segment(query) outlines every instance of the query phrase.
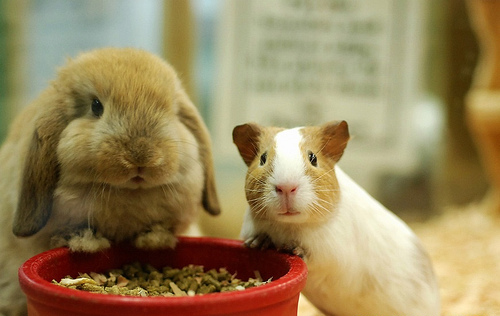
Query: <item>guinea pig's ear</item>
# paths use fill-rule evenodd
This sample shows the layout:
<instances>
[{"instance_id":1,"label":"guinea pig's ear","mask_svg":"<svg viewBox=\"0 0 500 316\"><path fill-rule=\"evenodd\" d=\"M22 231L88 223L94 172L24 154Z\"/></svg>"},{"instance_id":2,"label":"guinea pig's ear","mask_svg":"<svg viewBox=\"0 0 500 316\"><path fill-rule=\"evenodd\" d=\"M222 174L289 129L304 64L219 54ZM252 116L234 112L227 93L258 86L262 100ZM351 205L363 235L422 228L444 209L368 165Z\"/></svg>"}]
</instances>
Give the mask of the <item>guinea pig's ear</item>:
<instances>
[{"instance_id":1,"label":"guinea pig's ear","mask_svg":"<svg viewBox=\"0 0 500 316\"><path fill-rule=\"evenodd\" d=\"M48 221L51 213L53 202L53 196L59 177L59 166L56 151L61 133L65 128L69 121L66 110L62 109L54 94L47 93L40 96L37 107L45 112L35 121L35 129L31 139L22 175L20 191L18 203L13 225L13 232L16 236L23 237L27 237L33 235L42 229Z\"/></svg>"},{"instance_id":2,"label":"guinea pig's ear","mask_svg":"<svg viewBox=\"0 0 500 316\"><path fill-rule=\"evenodd\" d=\"M237 147L240 154L247 166L250 166L255 157L258 153L259 145L259 136L261 135L262 129L258 124L254 123L246 123L248 124L239 125L234 128L232 133L233 137L233 142Z\"/></svg>"},{"instance_id":3,"label":"guinea pig's ear","mask_svg":"<svg viewBox=\"0 0 500 316\"><path fill-rule=\"evenodd\" d=\"M322 153L330 157L336 161L340 160L346 147L350 137L348 129L348 125L346 121L336 121L327 123L321 127L321 131L322 135L323 143Z\"/></svg>"},{"instance_id":4,"label":"guinea pig's ear","mask_svg":"<svg viewBox=\"0 0 500 316\"><path fill-rule=\"evenodd\" d=\"M214 166L212 151L211 140L207 129L198 111L189 98L183 89L179 87L177 94L177 100L179 104L179 109L178 116L183 125L187 127L197 140L199 147L201 164L202 163L205 175L202 202L204 208L209 214L216 215L220 214L220 206L216 188Z\"/></svg>"}]
</instances>

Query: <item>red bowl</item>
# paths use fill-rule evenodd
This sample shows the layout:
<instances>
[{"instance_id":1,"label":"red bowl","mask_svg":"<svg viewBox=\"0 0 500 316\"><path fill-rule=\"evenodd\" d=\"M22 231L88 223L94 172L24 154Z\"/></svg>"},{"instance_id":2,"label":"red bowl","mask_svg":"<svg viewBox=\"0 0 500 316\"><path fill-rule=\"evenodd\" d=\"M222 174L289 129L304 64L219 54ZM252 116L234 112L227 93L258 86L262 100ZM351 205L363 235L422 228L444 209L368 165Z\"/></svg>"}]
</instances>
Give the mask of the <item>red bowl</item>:
<instances>
[{"instance_id":1,"label":"red bowl","mask_svg":"<svg viewBox=\"0 0 500 316\"><path fill-rule=\"evenodd\" d=\"M297 315L299 294L305 285L307 273L306 265L301 258L269 250L263 251L245 248L241 241L225 239L181 237L175 250L167 249L149 251L136 249L126 245L119 245L95 254L73 253L66 248L53 249L35 256L25 262L19 269L19 279L21 287L27 297L28 315L47 316L73 316L106 315L135 316L139 315L158 316L197 316L219 315L244 316L257 315L284 316ZM265 281L272 277L272 282L256 287L240 291L208 294L191 297L139 297L97 294L61 287L51 283L52 279L59 280L68 275L75 277L81 272L102 272L135 261L151 264L157 268L168 266L180 268L189 264L203 265L207 269L224 267L241 279L247 279L255 276L254 271L258 270Z\"/></svg>"}]
</instances>

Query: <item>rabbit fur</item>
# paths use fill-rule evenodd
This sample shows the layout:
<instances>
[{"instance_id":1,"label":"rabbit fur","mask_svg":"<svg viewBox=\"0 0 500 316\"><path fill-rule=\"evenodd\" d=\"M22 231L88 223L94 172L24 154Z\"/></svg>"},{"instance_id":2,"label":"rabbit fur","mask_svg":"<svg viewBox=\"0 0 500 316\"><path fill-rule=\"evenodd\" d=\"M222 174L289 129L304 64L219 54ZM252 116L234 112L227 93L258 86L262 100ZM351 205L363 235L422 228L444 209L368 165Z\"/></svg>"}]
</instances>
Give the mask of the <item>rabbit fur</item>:
<instances>
[{"instance_id":1,"label":"rabbit fur","mask_svg":"<svg viewBox=\"0 0 500 316\"><path fill-rule=\"evenodd\" d=\"M81 54L59 69L56 79L27 107L16 118L0 151L0 223L3 228L0 234L0 316L26 315L25 299L17 280L17 270L26 259L45 250L59 246L69 246L73 251L94 252L107 248L114 242L130 241L138 248L174 247L177 240L175 236L184 232L194 223L200 208L216 216L220 211L215 185L210 135L196 108L186 94L174 69L159 57L141 50L129 48L103 48Z\"/></svg>"}]
</instances>

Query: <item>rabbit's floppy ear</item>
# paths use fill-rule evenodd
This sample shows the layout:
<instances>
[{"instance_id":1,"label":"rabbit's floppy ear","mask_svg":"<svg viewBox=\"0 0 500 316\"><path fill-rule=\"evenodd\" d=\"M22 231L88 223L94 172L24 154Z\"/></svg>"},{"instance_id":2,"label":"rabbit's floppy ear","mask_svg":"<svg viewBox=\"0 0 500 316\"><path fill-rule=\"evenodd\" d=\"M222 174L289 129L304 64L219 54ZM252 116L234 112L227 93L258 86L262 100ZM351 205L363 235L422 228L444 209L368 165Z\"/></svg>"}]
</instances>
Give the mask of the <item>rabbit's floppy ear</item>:
<instances>
[{"instance_id":1,"label":"rabbit's floppy ear","mask_svg":"<svg viewBox=\"0 0 500 316\"><path fill-rule=\"evenodd\" d=\"M205 210L212 215L216 215L220 213L220 206L216 189L214 167L211 142L208 130L205 125L197 109L192 103L184 90L180 87L180 83L177 89L177 100L179 107L178 117L183 125L185 125L194 136L198 142L200 154L200 159L205 173L203 194L202 199L202 203Z\"/></svg>"},{"instance_id":2,"label":"rabbit's floppy ear","mask_svg":"<svg viewBox=\"0 0 500 316\"><path fill-rule=\"evenodd\" d=\"M57 100L55 91L52 90L40 96L35 105L38 109L32 108L32 110L44 111L36 120L34 132L32 136L30 146L28 150L21 181L19 198L13 226L13 232L16 236L23 237L27 237L33 235L45 226L50 216L53 202L53 196L59 177L59 167L56 152L61 132L65 129L69 121L69 119L65 108L61 106L62 100Z\"/></svg>"}]
</instances>

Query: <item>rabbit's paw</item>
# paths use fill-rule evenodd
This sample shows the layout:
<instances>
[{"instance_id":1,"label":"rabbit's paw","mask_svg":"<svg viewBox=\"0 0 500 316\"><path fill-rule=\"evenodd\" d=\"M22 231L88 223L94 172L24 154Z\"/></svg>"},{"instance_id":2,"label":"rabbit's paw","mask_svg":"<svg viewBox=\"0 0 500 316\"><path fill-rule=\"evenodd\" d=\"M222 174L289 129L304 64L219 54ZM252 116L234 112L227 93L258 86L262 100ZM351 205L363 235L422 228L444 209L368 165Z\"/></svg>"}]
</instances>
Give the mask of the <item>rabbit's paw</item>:
<instances>
[{"instance_id":1,"label":"rabbit's paw","mask_svg":"<svg viewBox=\"0 0 500 316\"><path fill-rule=\"evenodd\" d=\"M102 236L99 232L95 232L91 229L84 229L76 232L65 235L61 235L53 236L51 240L51 246L55 247L68 246L72 252L85 252L92 253L109 248L111 245L110 241L106 238Z\"/></svg>"},{"instance_id":2,"label":"rabbit's paw","mask_svg":"<svg viewBox=\"0 0 500 316\"><path fill-rule=\"evenodd\" d=\"M171 248L174 248L177 243L177 239L172 232L160 225L155 225L148 231L140 234L134 239L134 244L137 248L146 249Z\"/></svg>"}]
</instances>

